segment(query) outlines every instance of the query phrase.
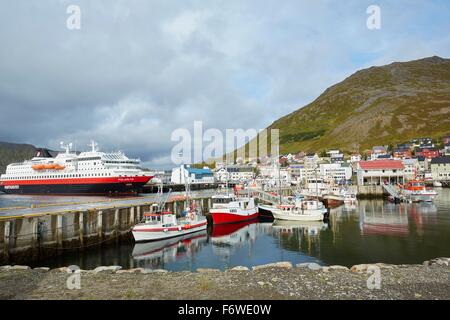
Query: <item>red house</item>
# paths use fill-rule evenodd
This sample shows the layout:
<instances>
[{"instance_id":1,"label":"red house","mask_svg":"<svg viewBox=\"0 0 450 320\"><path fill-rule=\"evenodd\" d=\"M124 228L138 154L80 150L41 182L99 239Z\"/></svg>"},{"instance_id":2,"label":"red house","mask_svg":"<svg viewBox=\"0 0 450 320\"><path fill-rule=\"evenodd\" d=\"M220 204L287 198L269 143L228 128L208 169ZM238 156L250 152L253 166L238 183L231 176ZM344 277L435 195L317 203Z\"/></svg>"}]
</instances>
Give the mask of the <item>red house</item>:
<instances>
[{"instance_id":1,"label":"red house","mask_svg":"<svg viewBox=\"0 0 450 320\"><path fill-rule=\"evenodd\" d=\"M407 148L398 148L393 151L393 157L397 159L407 159L412 158L412 154L411 149Z\"/></svg>"},{"instance_id":2,"label":"red house","mask_svg":"<svg viewBox=\"0 0 450 320\"><path fill-rule=\"evenodd\" d=\"M417 151L416 152L416 156L420 156L424 157L428 159L432 159L440 156L439 152L437 149L425 148L424 149L420 149Z\"/></svg>"}]
</instances>

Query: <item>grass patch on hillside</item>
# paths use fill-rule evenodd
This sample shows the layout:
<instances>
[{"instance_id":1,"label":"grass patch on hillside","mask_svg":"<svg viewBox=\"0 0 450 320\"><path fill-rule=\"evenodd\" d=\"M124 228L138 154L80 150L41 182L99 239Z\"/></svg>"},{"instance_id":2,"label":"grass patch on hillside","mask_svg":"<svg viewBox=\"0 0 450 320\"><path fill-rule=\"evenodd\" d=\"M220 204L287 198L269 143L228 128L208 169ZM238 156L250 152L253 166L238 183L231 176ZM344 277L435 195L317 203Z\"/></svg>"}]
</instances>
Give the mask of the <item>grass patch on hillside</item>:
<instances>
[{"instance_id":1,"label":"grass patch on hillside","mask_svg":"<svg viewBox=\"0 0 450 320\"><path fill-rule=\"evenodd\" d=\"M322 129L321 130L304 132L300 132L295 134L290 134L284 135L280 137L280 144L290 143L295 142L311 140L315 138L317 138L323 136L326 130Z\"/></svg>"}]
</instances>

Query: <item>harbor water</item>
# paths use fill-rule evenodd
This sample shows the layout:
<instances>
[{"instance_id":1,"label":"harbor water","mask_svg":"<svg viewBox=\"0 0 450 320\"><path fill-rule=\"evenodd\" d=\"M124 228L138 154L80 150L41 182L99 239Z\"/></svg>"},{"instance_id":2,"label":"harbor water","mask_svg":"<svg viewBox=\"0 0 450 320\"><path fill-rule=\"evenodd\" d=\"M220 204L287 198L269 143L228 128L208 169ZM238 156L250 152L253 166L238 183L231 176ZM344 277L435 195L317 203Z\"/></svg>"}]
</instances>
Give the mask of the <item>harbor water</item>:
<instances>
[{"instance_id":1,"label":"harbor water","mask_svg":"<svg viewBox=\"0 0 450 320\"><path fill-rule=\"evenodd\" d=\"M207 231L195 233L184 237L139 244L135 244L133 240L89 248L76 252L66 252L62 255L34 262L32 266L58 267L72 265L77 265L84 269L91 269L103 265L119 265L125 268L146 268L157 269L161 268L174 271L193 270L200 268L213 268L224 269L235 266L251 266L280 261L289 261L293 263L316 262L322 265L332 265L336 264L350 266L361 263L371 263L380 262L398 264L414 264L437 257L450 256L450 189L436 189L440 194L433 203L407 203L395 204L380 200L360 200L354 205L345 205L331 210L329 223L285 222L257 220L243 223L209 227ZM24 202L36 203L37 199L16 199L1 194L0 201L15 206L30 205ZM85 199L68 199L63 197L57 198L38 199L43 202L81 200Z\"/></svg>"}]
</instances>

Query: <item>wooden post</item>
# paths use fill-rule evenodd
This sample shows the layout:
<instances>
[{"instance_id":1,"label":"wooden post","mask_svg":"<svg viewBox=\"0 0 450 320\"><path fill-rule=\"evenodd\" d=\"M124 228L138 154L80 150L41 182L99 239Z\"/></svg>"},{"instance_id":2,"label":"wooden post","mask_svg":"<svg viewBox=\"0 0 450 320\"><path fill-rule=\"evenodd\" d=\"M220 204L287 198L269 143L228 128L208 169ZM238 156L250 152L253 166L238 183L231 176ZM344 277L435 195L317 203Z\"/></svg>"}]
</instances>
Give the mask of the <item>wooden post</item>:
<instances>
[{"instance_id":1,"label":"wooden post","mask_svg":"<svg viewBox=\"0 0 450 320\"><path fill-rule=\"evenodd\" d=\"M79 212L79 234L80 246L83 247L84 245L84 212Z\"/></svg>"},{"instance_id":2,"label":"wooden post","mask_svg":"<svg viewBox=\"0 0 450 320\"><path fill-rule=\"evenodd\" d=\"M100 241L104 240L103 239L103 213L101 210L97 212L97 232L99 240Z\"/></svg>"},{"instance_id":3,"label":"wooden post","mask_svg":"<svg viewBox=\"0 0 450 320\"><path fill-rule=\"evenodd\" d=\"M38 232L39 219L37 218L32 218L32 245L31 243L32 249L32 256L35 257L38 255L38 249L39 245L38 240L39 235Z\"/></svg>"},{"instance_id":4,"label":"wooden post","mask_svg":"<svg viewBox=\"0 0 450 320\"><path fill-rule=\"evenodd\" d=\"M119 235L119 209L116 209L114 215L114 236L116 239L116 241L118 241Z\"/></svg>"},{"instance_id":5,"label":"wooden post","mask_svg":"<svg viewBox=\"0 0 450 320\"><path fill-rule=\"evenodd\" d=\"M9 255L10 231L10 227L11 222L10 221L6 221L4 225L4 254L7 261L9 261Z\"/></svg>"},{"instance_id":6,"label":"wooden post","mask_svg":"<svg viewBox=\"0 0 450 320\"><path fill-rule=\"evenodd\" d=\"M141 208L142 207L138 206L137 205L136 210L137 221L141 221L142 217L141 216Z\"/></svg>"},{"instance_id":7,"label":"wooden post","mask_svg":"<svg viewBox=\"0 0 450 320\"><path fill-rule=\"evenodd\" d=\"M135 207L131 207L130 210L130 227L134 225L135 223Z\"/></svg>"},{"instance_id":8,"label":"wooden post","mask_svg":"<svg viewBox=\"0 0 450 320\"><path fill-rule=\"evenodd\" d=\"M57 248L60 249L62 248L63 244L63 229L62 231L63 223L63 217L60 213L56 218L57 219L56 226L56 238Z\"/></svg>"}]
</instances>

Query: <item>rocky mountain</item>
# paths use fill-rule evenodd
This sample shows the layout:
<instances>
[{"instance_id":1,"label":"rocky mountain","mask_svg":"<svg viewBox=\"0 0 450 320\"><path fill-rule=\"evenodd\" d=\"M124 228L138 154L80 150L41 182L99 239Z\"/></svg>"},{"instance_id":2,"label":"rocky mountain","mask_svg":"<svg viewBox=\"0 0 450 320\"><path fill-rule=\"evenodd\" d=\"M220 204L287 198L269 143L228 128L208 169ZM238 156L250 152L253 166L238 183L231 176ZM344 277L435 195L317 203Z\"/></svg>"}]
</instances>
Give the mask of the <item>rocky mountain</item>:
<instances>
[{"instance_id":1,"label":"rocky mountain","mask_svg":"<svg viewBox=\"0 0 450 320\"><path fill-rule=\"evenodd\" d=\"M450 59L444 59L437 56L408 62L396 62L385 66L373 67L358 71L343 81L329 88L314 101L302 108L275 121L269 128L280 128L280 148L282 153L304 151L320 151L331 148L339 148L347 152L362 151L376 145L386 145L405 142L413 138L425 136L435 138L439 138L450 133Z\"/></svg>"}]
</instances>

